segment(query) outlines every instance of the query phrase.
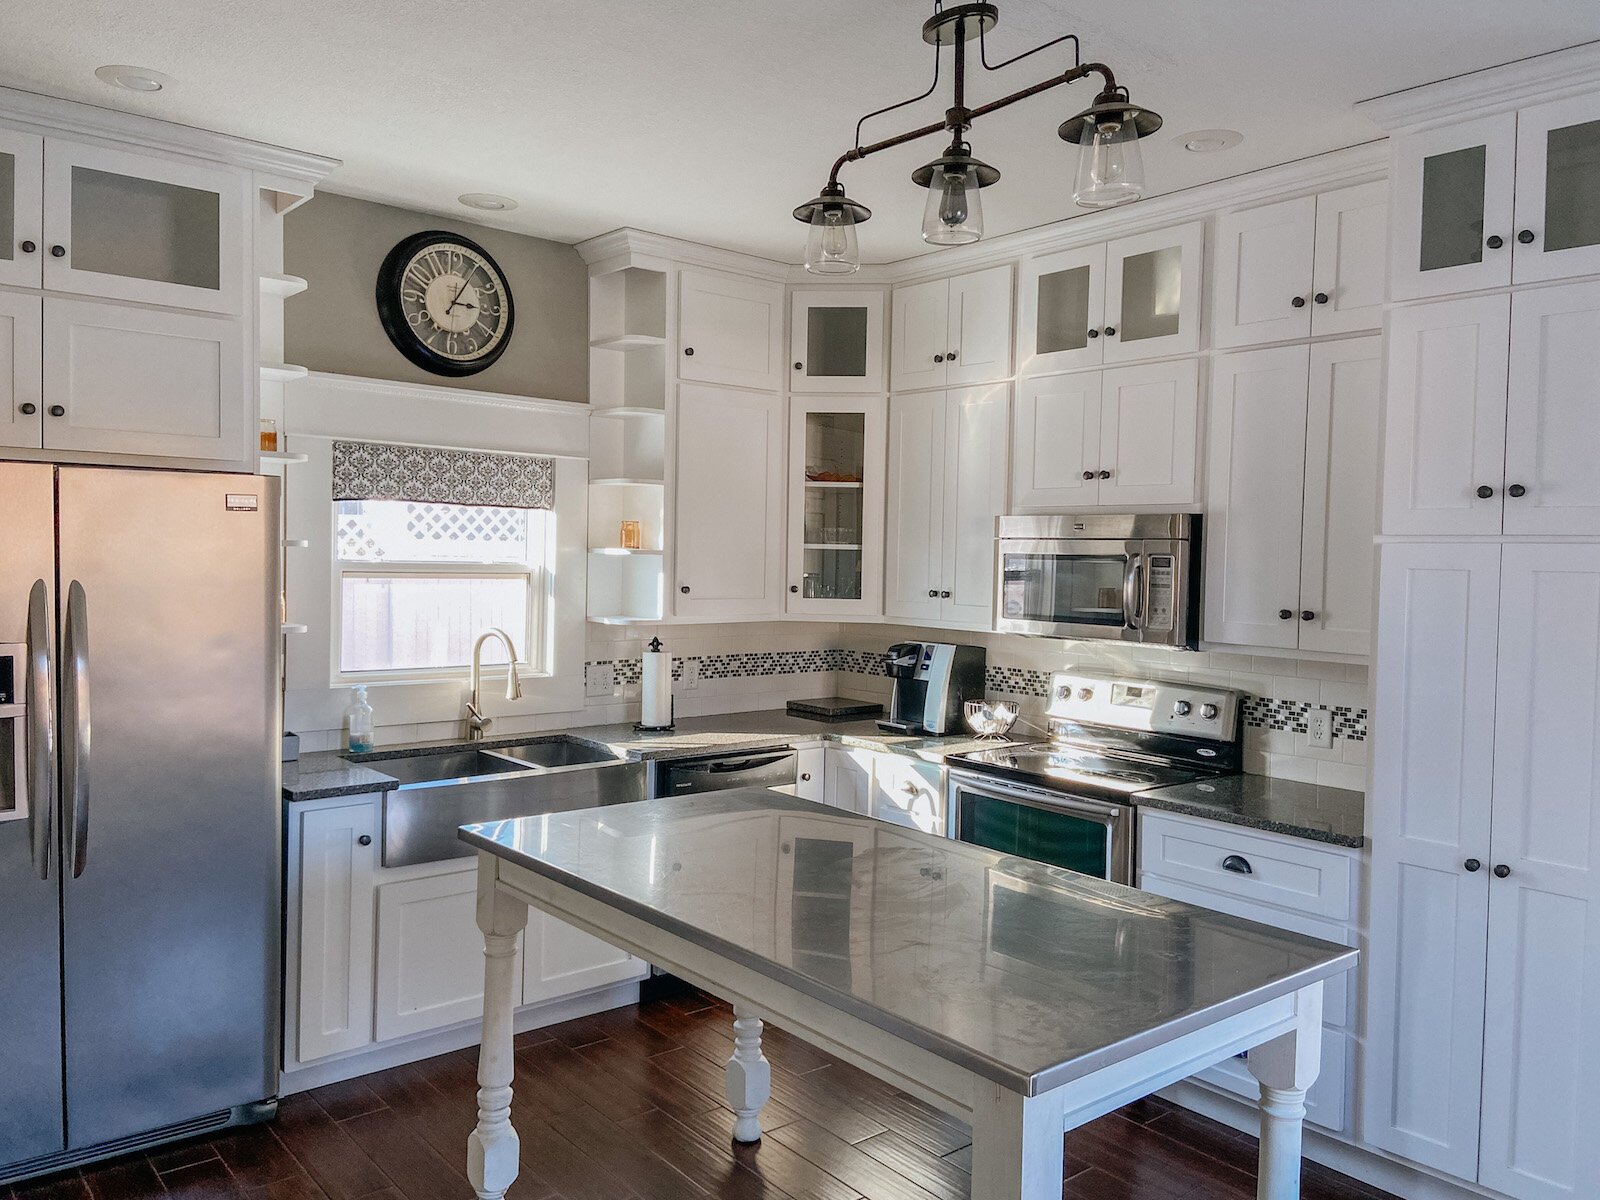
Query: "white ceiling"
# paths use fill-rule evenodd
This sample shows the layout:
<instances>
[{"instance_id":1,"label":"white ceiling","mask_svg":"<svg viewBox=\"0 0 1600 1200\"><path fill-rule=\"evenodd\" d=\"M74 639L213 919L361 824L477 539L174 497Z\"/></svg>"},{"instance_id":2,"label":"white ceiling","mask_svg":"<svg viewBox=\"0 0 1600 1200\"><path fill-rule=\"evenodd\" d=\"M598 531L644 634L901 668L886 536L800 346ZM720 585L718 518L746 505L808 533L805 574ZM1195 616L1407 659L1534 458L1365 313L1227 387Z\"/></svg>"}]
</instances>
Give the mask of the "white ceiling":
<instances>
[{"instance_id":1,"label":"white ceiling","mask_svg":"<svg viewBox=\"0 0 1600 1200\"><path fill-rule=\"evenodd\" d=\"M580 0L562 5L493 0L425 4L412 0L173 0L135 5L123 0L6 1L0 82L338 157L347 164L329 181L330 189L473 218L454 198L466 191L507 193L521 206L493 224L571 242L627 225L797 262L804 239L789 210L815 194L862 112L920 92L930 79L932 53L918 33L932 0ZM1600 37L1600 4L1589 0L1222 0L1132 0L1074 7L1052 0L1001 0L1001 23L991 40L991 58L1001 59L1069 30L1082 37L1084 58L1108 62L1136 100L1167 118L1145 158L1154 194L1373 139L1378 132L1350 109L1356 100ZM970 134L975 153L1005 175L983 198L989 234L1045 224L1073 214L1069 191L1075 152L1055 137L1056 124L1094 99L1090 79L982 119ZM876 216L861 232L864 259L888 262L927 250L919 238L922 198L907 176L944 147L933 137L844 168L843 182ZM969 81L969 103L978 104L1065 68L1059 49ZM101 85L92 72L103 63L135 63L175 78L156 96ZM948 102L948 67L936 96L867 126L868 140L938 119ZM1179 150L1176 135L1211 126L1243 131L1243 145L1207 156Z\"/></svg>"}]
</instances>

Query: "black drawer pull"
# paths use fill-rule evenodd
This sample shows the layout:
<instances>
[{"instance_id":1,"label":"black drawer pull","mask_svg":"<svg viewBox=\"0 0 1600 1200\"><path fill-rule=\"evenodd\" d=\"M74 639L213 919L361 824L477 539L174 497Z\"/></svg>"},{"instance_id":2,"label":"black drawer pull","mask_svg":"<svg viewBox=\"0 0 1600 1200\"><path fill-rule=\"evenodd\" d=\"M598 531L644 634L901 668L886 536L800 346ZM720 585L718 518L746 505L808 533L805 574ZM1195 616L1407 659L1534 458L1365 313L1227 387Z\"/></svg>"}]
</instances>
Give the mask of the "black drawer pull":
<instances>
[{"instance_id":1,"label":"black drawer pull","mask_svg":"<svg viewBox=\"0 0 1600 1200\"><path fill-rule=\"evenodd\" d=\"M372 842L372 836L363 834L358 837L357 841L360 846L370 846Z\"/></svg>"},{"instance_id":2,"label":"black drawer pull","mask_svg":"<svg viewBox=\"0 0 1600 1200\"><path fill-rule=\"evenodd\" d=\"M1253 868L1247 859L1237 854L1230 854L1222 861L1222 868L1227 871L1238 874L1245 875L1253 875Z\"/></svg>"}]
</instances>

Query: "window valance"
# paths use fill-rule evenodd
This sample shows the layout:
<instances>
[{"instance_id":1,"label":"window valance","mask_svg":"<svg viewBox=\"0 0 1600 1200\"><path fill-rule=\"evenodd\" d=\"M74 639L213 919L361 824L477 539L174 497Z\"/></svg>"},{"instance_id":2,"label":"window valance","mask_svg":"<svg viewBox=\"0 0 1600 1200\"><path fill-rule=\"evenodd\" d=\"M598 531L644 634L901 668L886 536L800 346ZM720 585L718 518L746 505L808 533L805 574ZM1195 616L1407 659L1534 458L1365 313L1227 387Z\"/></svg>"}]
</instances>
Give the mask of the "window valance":
<instances>
[{"instance_id":1,"label":"window valance","mask_svg":"<svg viewBox=\"0 0 1600 1200\"><path fill-rule=\"evenodd\" d=\"M545 509L554 508L554 459L536 456L336 440L333 444L333 500L403 500L412 502Z\"/></svg>"}]
</instances>

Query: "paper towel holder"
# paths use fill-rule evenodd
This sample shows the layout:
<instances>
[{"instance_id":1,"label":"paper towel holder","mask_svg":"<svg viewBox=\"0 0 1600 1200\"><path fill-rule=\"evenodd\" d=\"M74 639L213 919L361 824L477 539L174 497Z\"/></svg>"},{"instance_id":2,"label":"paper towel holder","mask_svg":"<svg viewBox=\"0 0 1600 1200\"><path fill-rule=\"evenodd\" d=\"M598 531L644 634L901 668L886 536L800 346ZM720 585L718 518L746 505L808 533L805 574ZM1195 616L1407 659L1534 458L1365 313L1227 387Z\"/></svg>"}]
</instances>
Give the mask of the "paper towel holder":
<instances>
[{"instance_id":1,"label":"paper towel holder","mask_svg":"<svg viewBox=\"0 0 1600 1200\"><path fill-rule=\"evenodd\" d=\"M644 733L670 732L675 726L675 696L669 700L669 719L666 725L646 725L642 721L636 722L633 726L634 731ZM658 654L662 652L664 647L659 637L653 637L647 647L648 652Z\"/></svg>"}]
</instances>

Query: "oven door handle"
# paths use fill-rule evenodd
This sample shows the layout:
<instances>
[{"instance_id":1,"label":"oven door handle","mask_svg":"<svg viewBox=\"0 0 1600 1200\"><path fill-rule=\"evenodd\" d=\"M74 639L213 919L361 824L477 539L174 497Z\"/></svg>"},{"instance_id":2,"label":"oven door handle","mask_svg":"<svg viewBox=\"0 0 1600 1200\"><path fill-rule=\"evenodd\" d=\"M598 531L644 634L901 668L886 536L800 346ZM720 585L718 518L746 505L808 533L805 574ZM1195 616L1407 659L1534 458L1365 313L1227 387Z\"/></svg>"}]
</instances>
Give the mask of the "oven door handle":
<instances>
[{"instance_id":1,"label":"oven door handle","mask_svg":"<svg viewBox=\"0 0 1600 1200\"><path fill-rule=\"evenodd\" d=\"M1143 617L1143 555L1139 553L1130 553L1123 586L1124 614L1126 624L1130 628L1140 628Z\"/></svg>"},{"instance_id":2,"label":"oven door handle","mask_svg":"<svg viewBox=\"0 0 1600 1200\"><path fill-rule=\"evenodd\" d=\"M1122 819L1127 806L1103 804L1055 792L1019 784L1000 783L976 773L950 771L950 788L952 792L963 791L989 799L1035 805L1057 811L1088 817L1110 823Z\"/></svg>"}]
</instances>

